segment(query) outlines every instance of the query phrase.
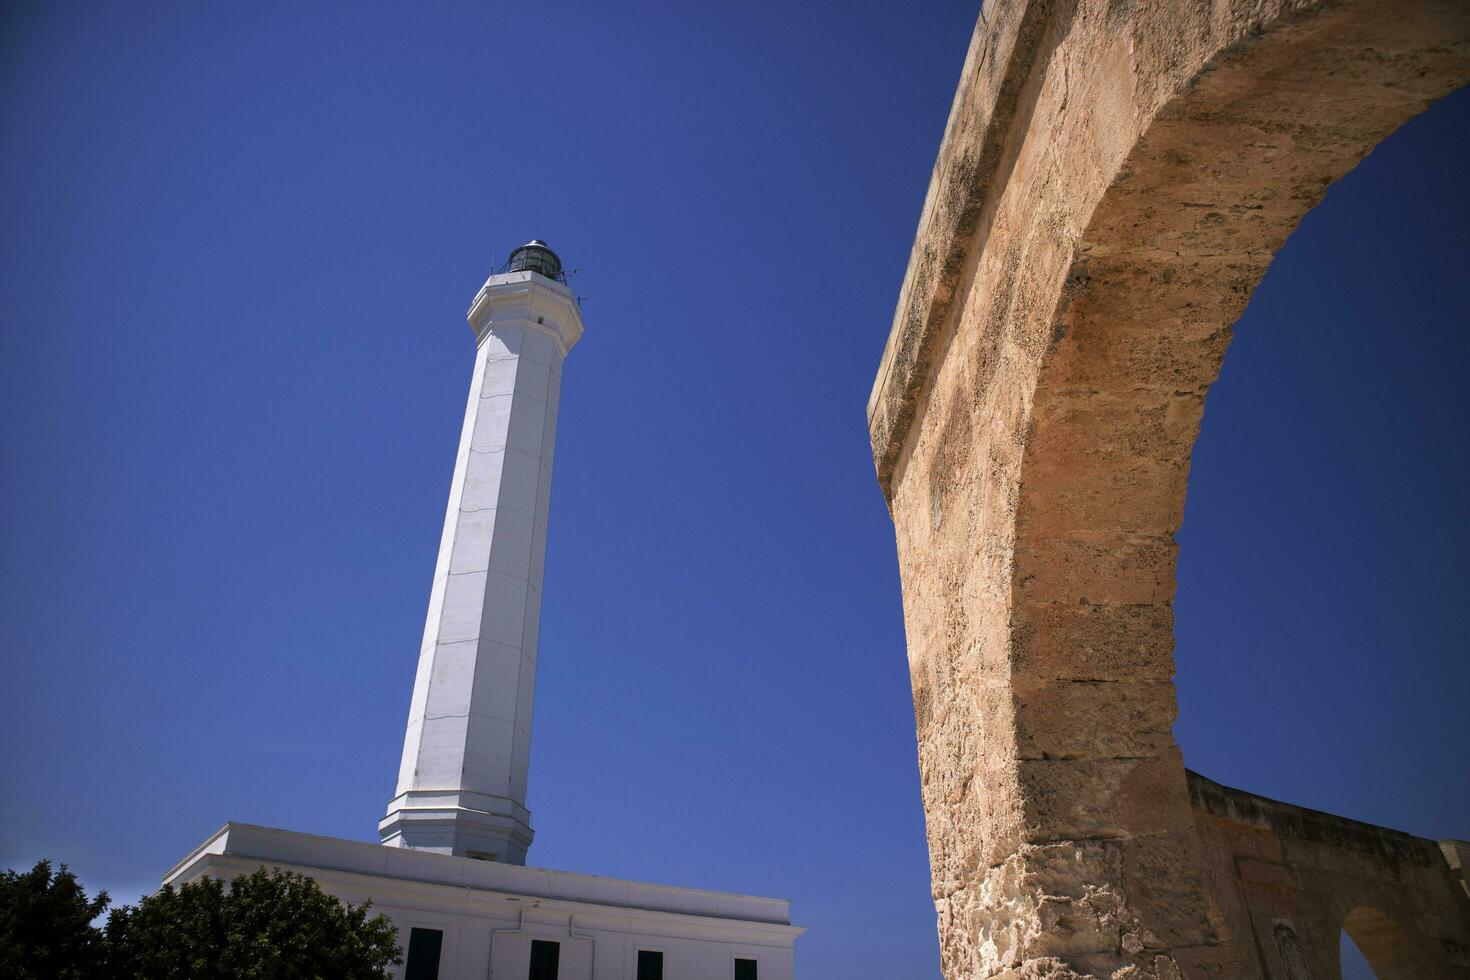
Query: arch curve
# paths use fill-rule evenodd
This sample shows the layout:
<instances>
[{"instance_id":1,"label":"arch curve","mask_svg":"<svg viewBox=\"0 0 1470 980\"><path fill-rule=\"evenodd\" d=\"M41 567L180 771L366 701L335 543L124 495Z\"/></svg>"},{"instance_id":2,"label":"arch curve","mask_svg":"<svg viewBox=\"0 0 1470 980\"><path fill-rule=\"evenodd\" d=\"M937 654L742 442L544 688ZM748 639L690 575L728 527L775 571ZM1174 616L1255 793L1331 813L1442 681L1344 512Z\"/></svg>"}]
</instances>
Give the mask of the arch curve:
<instances>
[{"instance_id":1,"label":"arch curve","mask_svg":"<svg viewBox=\"0 0 1470 980\"><path fill-rule=\"evenodd\" d=\"M1434 974L1435 965L1432 961L1426 962L1411 937L1387 915L1370 906L1359 906L1350 910L1344 918L1342 927L1368 961L1378 980L1412 980Z\"/></svg>"},{"instance_id":2,"label":"arch curve","mask_svg":"<svg viewBox=\"0 0 1470 980\"><path fill-rule=\"evenodd\" d=\"M1240 0L1138 4L1100 0L1013 0L978 27L941 151L869 414L875 461L896 525L934 887L946 977L986 976L1021 968L1072 971L1056 975L1165 977L1202 968L1258 976L1210 890L1181 757L1173 740L1173 597L1176 548L1193 441L1234 324L1283 241L1330 185L1398 126L1470 78L1470 7L1456 0L1269 3Z\"/></svg>"}]
</instances>

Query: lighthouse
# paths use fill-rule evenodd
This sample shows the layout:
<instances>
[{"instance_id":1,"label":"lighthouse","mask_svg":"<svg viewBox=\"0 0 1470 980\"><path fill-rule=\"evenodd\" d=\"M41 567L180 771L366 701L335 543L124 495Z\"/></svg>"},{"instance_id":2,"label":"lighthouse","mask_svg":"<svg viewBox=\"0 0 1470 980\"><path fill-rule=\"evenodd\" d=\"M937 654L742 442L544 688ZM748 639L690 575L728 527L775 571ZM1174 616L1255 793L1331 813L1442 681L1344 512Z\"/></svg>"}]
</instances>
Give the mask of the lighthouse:
<instances>
[{"instance_id":1,"label":"lighthouse","mask_svg":"<svg viewBox=\"0 0 1470 980\"><path fill-rule=\"evenodd\" d=\"M534 835L526 799L544 562L558 404L564 360L583 334L579 303L566 284L559 257L545 243L535 239L512 252L509 263L485 282L470 306L467 319L476 336L476 356L428 606L396 790L378 829L385 845L523 865Z\"/></svg>"},{"instance_id":2,"label":"lighthouse","mask_svg":"<svg viewBox=\"0 0 1470 980\"><path fill-rule=\"evenodd\" d=\"M416 980L475 980L528 977L534 980L793 980L793 945L804 929L791 924L789 900L592 876L525 865L533 837L526 796L554 443L563 362L584 331L577 300L566 285L560 258L538 239L520 247L475 295L467 316L476 341L476 355L417 665L396 790L379 825L380 844L233 822L224 825L165 874L164 883L179 886L207 877L227 881L267 866L308 875L326 892L355 904L367 900L392 923L405 953L400 977Z\"/></svg>"}]
</instances>

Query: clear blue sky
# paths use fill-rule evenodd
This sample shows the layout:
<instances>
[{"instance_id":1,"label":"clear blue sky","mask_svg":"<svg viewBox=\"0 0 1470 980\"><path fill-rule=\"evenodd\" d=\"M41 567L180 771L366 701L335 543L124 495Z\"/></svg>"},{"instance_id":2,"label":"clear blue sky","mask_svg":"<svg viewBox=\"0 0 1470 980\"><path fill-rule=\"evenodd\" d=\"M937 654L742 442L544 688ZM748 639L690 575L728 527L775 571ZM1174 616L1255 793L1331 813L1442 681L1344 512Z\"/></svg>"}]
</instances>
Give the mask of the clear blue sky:
<instances>
[{"instance_id":1,"label":"clear blue sky","mask_svg":"<svg viewBox=\"0 0 1470 980\"><path fill-rule=\"evenodd\" d=\"M129 900L226 819L371 840L391 790L474 346L463 312L492 265L527 237L545 237L579 273L588 335L568 363L560 420L530 794L538 866L792 897L805 980L920 979L938 972L892 531L872 470L863 413L977 6L935 0L917 17L911 3L339 5L9 4L0 10L0 483L4 535L0 558L0 866L51 856ZM1470 835L1467 711L1466 310L1470 98L1461 93L1406 128L1331 192L1281 254L1243 322L1205 417L1184 530L1178 597L1180 736L1190 765L1225 783L1434 837Z\"/></svg>"}]
</instances>

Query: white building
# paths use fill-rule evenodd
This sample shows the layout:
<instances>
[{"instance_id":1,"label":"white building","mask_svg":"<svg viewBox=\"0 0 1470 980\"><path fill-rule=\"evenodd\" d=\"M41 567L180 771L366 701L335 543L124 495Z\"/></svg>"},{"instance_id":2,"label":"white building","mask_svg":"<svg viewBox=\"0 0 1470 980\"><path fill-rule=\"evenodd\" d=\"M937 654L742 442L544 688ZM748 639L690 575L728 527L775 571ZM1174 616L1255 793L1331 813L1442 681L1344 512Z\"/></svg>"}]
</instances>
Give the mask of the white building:
<instances>
[{"instance_id":1,"label":"white building","mask_svg":"<svg viewBox=\"0 0 1470 980\"><path fill-rule=\"evenodd\" d=\"M231 823L170 870L164 883L182 884L205 875L227 879L264 865L309 873L327 891L355 904L368 899L397 926L407 959L400 975L410 980L792 980L794 942L803 930L790 924L788 901L639 883L523 867L533 835L525 802L553 454L563 360L584 332L579 307L563 278L559 258L539 240L516 249L506 269L488 279L468 310L477 353L419 659L397 788L379 827L382 846Z\"/></svg>"}]
</instances>

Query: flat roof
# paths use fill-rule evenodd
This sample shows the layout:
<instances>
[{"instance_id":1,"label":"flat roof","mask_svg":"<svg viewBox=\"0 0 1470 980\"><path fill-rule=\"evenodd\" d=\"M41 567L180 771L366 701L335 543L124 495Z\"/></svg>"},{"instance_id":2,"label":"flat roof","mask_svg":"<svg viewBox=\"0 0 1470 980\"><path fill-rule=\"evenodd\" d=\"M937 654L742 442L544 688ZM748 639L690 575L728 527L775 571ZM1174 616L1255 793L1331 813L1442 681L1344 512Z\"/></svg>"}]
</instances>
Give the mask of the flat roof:
<instances>
[{"instance_id":1,"label":"flat roof","mask_svg":"<svg viewBox=\"0 0 1470 980\"><path fill-rule=\"evenodd\" d=\"M790 900L647 883L466 858L232 822L222 827L166 873L163 883L174 883L202 858L216 855L404 880L539 898L790 926Z\"/></svg>"}]
</instances>

